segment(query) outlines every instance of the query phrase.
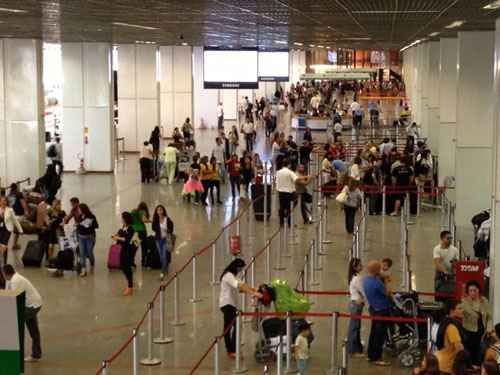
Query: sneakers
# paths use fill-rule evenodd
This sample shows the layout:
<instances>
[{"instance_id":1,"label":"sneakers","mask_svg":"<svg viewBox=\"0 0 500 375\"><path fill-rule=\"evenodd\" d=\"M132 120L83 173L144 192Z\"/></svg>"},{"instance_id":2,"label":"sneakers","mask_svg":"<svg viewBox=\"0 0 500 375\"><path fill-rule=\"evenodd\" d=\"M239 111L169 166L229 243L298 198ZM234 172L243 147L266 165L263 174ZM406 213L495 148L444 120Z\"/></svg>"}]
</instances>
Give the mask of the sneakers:
<instances>
[{"instance_id":1,"label":"sneakers","mask_svg":"<svg viewBox=\"0 0 500 375\"><path fill-rule=\"evenodd\" d=\"M37 362L38 362L42 359L41 358L37 358L30 356L24 358L24 362L32 363Z\"/></svg>"},{"instance_id":2,"label":"sneakers","mask_svg":"<svg viewBox=\"0 0 500 375\"><path fill-rule=\"evenodd\" d=\"M398 213L397 212L393 212L389 215L392 216L398 216Z\"/></svg>"},{"instance_id":3,"label":"sneakers","mask_svg":"<svg viewBox=\"0 0 500 375\"><path fill-rule=\"evenodd\" d=\"M165 276L165 274L164 273L160 273L160 279L163 280Z\"/></svg>"},{"instance_id":4,"label":"sneakers","mask_svg":"<svg viewBox=\"0 0 500 375\"><path fill-rule=\"evenodd\" d=\"M133 289L131 288L126 288L123 293L123 296L131 296L133 293Z\"/></svg>"},{"instance_id":5,"label":"sneakers","mask_svg":"<svg viewBox=\"0 0 500 375\"><path fill-rule=\"evenodd\" d=\"M84 270L81 271L79 276L82 277L86 277L87 276L87 272Z\"/></svg>"}]
</instances>

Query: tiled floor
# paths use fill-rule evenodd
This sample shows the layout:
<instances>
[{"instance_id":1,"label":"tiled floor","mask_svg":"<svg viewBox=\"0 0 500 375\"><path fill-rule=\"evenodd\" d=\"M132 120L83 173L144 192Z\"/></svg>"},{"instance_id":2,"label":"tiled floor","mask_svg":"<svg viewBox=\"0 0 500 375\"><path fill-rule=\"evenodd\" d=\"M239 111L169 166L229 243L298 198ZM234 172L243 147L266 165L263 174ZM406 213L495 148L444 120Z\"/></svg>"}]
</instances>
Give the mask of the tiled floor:
<instances>
[{"instance_id":1,"label":"tiled floor","mask_svg":"<svg viewBox=\"0 0 500 375\"><path fill-rule=\"evenodd\" d=\"M131 333L132 329L145 311L146 305L159 285L159 272L138 269L134 275L137 285L136 292L132 298L123 298L120 293L125 284L123 275L118 271L109 272L106 267L107 250L111 243L110 235L118 228L120 212L134 208L140 201L146 201L151 208L160 202L165 204L175 224L178 240L171 270L177 269L197 250L217 236L221 227L248 203L244 200L235 202L227 195L222 206L202 208L186 204L180 197L181 186L160 184L143 185L139 184L137 156L127 155L127 160L119 162L114 175L65 175L61 196L66 207L71 196L78 196L92 208L100 223L96 245L97 267L86 279L69 273L62 278L51 278L45 269L20 269L37 287L43 296L44 304L40 317L44 356L41 363L26 365L26 375L75 375L94 374L103 359L111 355ZM180 317L187 324L181 327L167 326L168 334L175 339L174 343L153 347L155 355L163 360L161 366L151 368L141 367L139 374L187 374L192 366L201 356L215 335L221 333L222 317L217 305L218 288L210 285L211 256L209 251L198 259L198 294L204 300L195 304L188 302L192 292L192 275L190 267L180 275ZM346 289L347 255L352 239L343 230L343 214L331 199L328 214L328 237L333 243L323 246L327 256L321 257L322 271L317 272L320 283L316 290ZM440 215L439 211L425 210L410 228L410 248L414 288L427 291L432 287L433 270L429 260L440 230ZM368 224L367 249L362 255L364 260L389 256L394 260L394 283L397 289L400 280L399 235L400 219L389 217L370 217ZM273 272L273 277L284 278L295 286L308 241L315 235L312 226L305 227L299 223L296 233L299 244L287 247L291 257L282 257L281 261L287 270ZM316 339L312 347L311 374L325 373L330 364L330 320L316 318L314 329ZM253 220L253 215L244 216L241 222L244 258L248 260L277 226L276 211L267 227ZM263 366L256 363L252 356L256 335L246 323L243 328L245 365L251 374L263 374ZM373 368L364 360L353 360L349 374L405 374L409 372L396 364L387 369ZM323 312L346 311L346 297L322 297L311 297L314 304L312 310ZM111 365L107 374L131 374L131 350L129 346ZM226 250L227 236L223 236L217 246L217 274L231 260ZM208 151L215 135L212 130L197 132L202 154ZM143 325L139 333L140 357L145 357L147 325ZM212 374L213 354L210 354L196 373ZM166 305L168 320L172 319L173 309L172 288L168 287ZM221 373L229 373L233 362L227 359L221 346ZM265 281L264 257L257 262L257 283ZM345 336L347 321L340 320L340 338ZM369 324L363 321L363 338L367 340ZM276 264L277 245L272 250L272 265ZM158 328L158 309L155 313L155 332ZM259 148L263 149L265 143L260 138ZM270 373L276 372L272 364ZM28 238L22 239L24 245Z\"/></svg>"}]
</instances>

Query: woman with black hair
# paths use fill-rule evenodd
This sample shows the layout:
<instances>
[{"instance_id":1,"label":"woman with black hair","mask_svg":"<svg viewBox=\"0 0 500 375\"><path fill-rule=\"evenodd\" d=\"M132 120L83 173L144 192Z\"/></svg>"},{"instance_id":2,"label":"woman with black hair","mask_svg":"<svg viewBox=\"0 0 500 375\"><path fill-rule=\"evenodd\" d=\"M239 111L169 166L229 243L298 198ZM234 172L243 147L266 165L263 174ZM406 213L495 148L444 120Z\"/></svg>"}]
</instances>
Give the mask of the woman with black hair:
<instances>
[{"instance_id":1,"label":"woman with black hair","mask_svg":"<svg viewBox=\"0 0 500 375\"><path fill-rule=\"evenodd\" d=\"M86 260L89 259L90 266L93 268L95 265L94 249L96 240L96 231L99 227L96 217L90 210L86 204L83 203L79 206L81 214L80 221L77 226L78 239L79 243L81 272L80 276L84 278L87 274Z\"/></svg>"},{"instance_id":2,"label":"woman with black hair","mask_svg":"<svg viewBox=\"0 0 500 375\"><path fill-rule=\"evenodd\" d=\"M361 259L353 257L349 263L348 272L348 279L350 298L349 309L349 313L355 315L361 315L364 307L364 303L365 299L363 294L362 277L360 274L362 270L362 266ZM348 353L354 357L358 357L363 356L363 348L360 337L361 323L361 319L350 319L348 327L348 339L347 343L348 347Z\"/></svg>"},{"instance_id":3,"label":"woman with black hair","mask_svg":"<svg viewBox=\"0 0 500 375\"><path fill-rule=\"evenodd\" d=\"M236 333L235 326L231 327L236 317L237 307L237 298L238 292L250 294L258 298L262 298L262 294L241 280L237 276L244 268L246 266L244 259L236 258L226 267L221 276L219 302L219 306L223 314L224 320L224 339L227 352L229 357L235 358L236 344Z\"/></svg>"},{"instance_id":4,"label":"woman with black hair","mask_svg":"<svg viewBox=\"0 0 500 375\"><path fill-rule=\"evenodd\" d=\"M153 217L152 228L155 234L156 245L159 255L161 263L161 271L160 275L161 279L163 279L168 270L168 266L171 260L171 254L172 248L168 246L168 237L173 235L174 229L174 225L172 221L168 216L165 207L162 205L158 205L155 209Z\"/></svg>"},{"instance_id":5,"label":"woman with black hair","mask_svg":"<svg viewBox=\"0 0 500 375\"><path fill-rule=\"evenodd\" d=\"M117 234L113 235L112 239L118 243L121 247L120 260L121 264L121 268L127 280L127 287L122 294L125 296L129 296L133 294L133 289L132 256L135 252L136 247L132 241L135 232L132 226L133 222L133 216L128 212L123 212L121 216L123 225Z\"/></svg>"}]
</instances>

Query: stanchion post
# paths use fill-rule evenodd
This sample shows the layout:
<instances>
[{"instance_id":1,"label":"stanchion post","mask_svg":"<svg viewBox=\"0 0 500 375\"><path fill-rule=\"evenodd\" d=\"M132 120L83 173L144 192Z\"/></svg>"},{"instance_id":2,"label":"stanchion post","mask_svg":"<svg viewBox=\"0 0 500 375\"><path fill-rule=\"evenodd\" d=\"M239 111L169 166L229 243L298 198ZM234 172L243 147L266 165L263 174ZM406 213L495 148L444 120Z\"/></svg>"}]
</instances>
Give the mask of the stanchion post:
<instances>
[{"instance_id":1,"label":"stanchion post","mask_svg":"<svg viewBox=\"0 0 500 375\"><path fill-rule=\"evenodd\" d=\"M190 300L191 303L197 303L201 301L202 299L198 297L197 292L197 266L196 268L197 261L197 257L193 255L192 262L192 297Z\"/></svg>"},{"instance_id":2,"label":"stanchion post","mask_svg":"<svg viewBox=\"0 0 500 375\"><path fill-rule=\"evenodd\" d=\"M181 326L185 325L185 322L180 321L179 316L179 291L178 278L179 274L175 272L174 279L174 320L169 323L173 326Z\"/></svg>"},{"instance_id":3,"label":"stanchion post","mask_svg":"<svg viewBox=\"0 0 500 375\"><path fill-rule=\"evenodd\" d=\"M277 363L276 367L277 371L277 375L281 375L283 374L282 370L283 360L282 361L283 353L283 348L282 337L280 334L279 341L277 351L277 359L276 361Z\"/></svg>"},{"instance_id":4,"label":"stanchion post","mask_svg":"<svg viewBox=\"0 0 500 375\"><path fill-rule=\"evenodd\" d=\"M328 200L326 196L326 194L323 199L324 199L323 210L323 214L322 223L323 227L322 232L322 243L325 244L329 244L333 242L327 238L328 236L328 228L327 224L328 210Z\"/></svg>"},{"instance_id":5,"label":"stanchion post","mask_svg":"<svg viewBox=\"0 0 500 375\"><path fill-rule=\"evenodd\" d=\"M338 369L337 355L338 347L338 320L339 316L337 311L332 314L331 331L331 350L330 359L331 357L330 372L331 374L335 374Z\"/></svg>"},{"instance_id":6,"label":"stanchion post","mask_svg":"<svg viewBox=\"0 0 500 375\"><path fill-rule=\"evenodd\" d=\"M160 302L160 336L154 339L153 342L156 344L166 344L171 343L173 342L173 338L169 337L167 337L165 331L166 327L165 320L166 316L165 307L165 285L161 285L160 288L159 300Z\"/></svg>"},{"instance_id":7,"label":"stanchion post","mask_svg":"<svg viewBox=\"0 0 500 375\"><path fill-rule=\"evenodd\" d=\"M217 253L216 255L217 247L217 240L213 242L212 249L212 253L211 266L212 270L211 271L212 275L211 285L216 285L220 284L220 282L217 278L216 273L216 259Z\"/></svg>"},{"instance_id":8,"label":"stanchion post","mask_svg":"<svg viewBox=\"0 0 500 375\"><path fill-rule=\"evenodd\" d=\"M132 332L133 336L132 349L132 363L133 375L138 375L139 371L139 351L138 342L137 331L135 328Z\"/></svg>"},{"instance_id":9,"label":"stanchion post","mask_svg":"<svg viewBox=\"0 0 500 375\"><path fill-rule=\"evenodd\" d=\"M264 171L264 177L263 181L264 191L264 211L263 218L264 228L266 228L267 220L268 201L267 176L267 161L265 162Z\"/></svg>"},{"instance_id":10,"label":"stanchion post","mask_svg":"<svg viewBox=\"0 0 500 375\"><path fill-rule=\"evenodd\" d=\"M342 369L342 375L347 375L348 369L348 358L347 343L347 339L344 339L342 347L342 365L341 363Z\"/></svg>"},{"instance_id":11,"label":"stanchion post","mask_svg":"<svg viewBox=\"0 0 500 375\"><path fill-rule=\"evenodd\" d=\"M217 337L215 338L214 355L214 375L219 375L220 371L219 360L219 337Z\"/></svg>"},{"instance_id":12,"label":"stanchion post","mask_svg":"<svg viewBox=\"0 0 500 375\"><path fill-rule=\"evenodd\" d=\"M319 261L319 256L322 255L321 248L321 241L320 230L321 224L319 221L316 226L316 237L314 241L315 246L314 249L314 267L316 271L318 271L322 269L320 266Z\"/></svg>"},{"instance_id":13,"label":"stanchion post","mask_svg":"<svg viewBox=\"0 0 500 375\"><path fill-rule=\"evenodd\" d=\"M421 194L423 193L422 186L418 184L417 187L417 216L420 216L421 206Z\"/></svg>"},{"instance_id":14,"label":"stanchion post","mask_svg":"<svg viewBox=\"0 0 500 375\"><path fill-rule=\"evenodd\" d=\"M148 309L149 307L148 314L148 326L147 339L148 343L147 348L147 357L141 360L139 364L146 366L155 366L161 364L161 360L157 358L153 357L153 314L154 304L149 302Z\"/></svg>"},{"instance_id":15,"label":"stanchion post","mask_svg":"<svg viewBox=\"0 0 500 375\"><path fill-rule=\"evenodd\" d=\"M240 224L240 220L239 217L236 221L236 235L239 236L240 236L241 232Z\"/></svg>"},{"instance_id":16,"label":"stanchion post","mask_svg":"<svg viewBox=\"0 0 500 375\"><path fill-rule=\"evenodd\" d=\"M315 239L311 240L310 251L309 261L310 265L310 285L313 286L319 285L319 281L316 281L315 258L316 258L315 251L316 244L315 243Z\"/></svg>"},{"instance_id":17,"label":"stanchion post","mask_svg":"<svg viewBox=\"0 0 500 375\"><path fill-rule=\"evenodd\" d=\"M277 258L276 265L274 266L274 270L278 271L285 270L285 267L282 266L282 261L281 259L283 255L283 251L282 250L284 242L286 241L286 237L285 238L285 240L283 237L287 235L286 234L286 230L287 224L286 221L284 225L281 229L279 233L278 240L279 244ZM268 249L268 253L270 253L270 249Z\"/></svg>"},{"instance_id":18,"label":"stanchion post","mask_svg":"<svg viewBox=\"0 0 500 375\"><path fill-rule=\"evenodd\" d=\"M105 360L103 361L102 362L102 368L101 375L107 375L107 361Z\"/></svg>"},{"instance_id":19,"label":"stanchion post","mask_svg":"<svg viewBox=\"0 0 500 375\"><path fill-rule=\"evenodd\" d=\"M304 258L305 258L304 269L303 275L303 279L302 290L308 290L309 268L309 256L307 253Z\"/></svg>"},{"instance_id":20,"label":"stanchion post","mask_svg":"<svg viewBox=\"0 0 500 375\"><path fill-rule=\"evenodd\" d=\"M266 278L268 283L271 283L271 264L270 253L271 241L267 239L266 244Z\"/></svg>"},{"instance_id":21,"label":"stanchion post","mask_svg":"<svg viewBox=\"0 0 500 375\"><path fill-rule=\"evenodd\" d=\"M286 318L286 369L285 373L288 374L297 373L296 369L292 369L292 349L291 351L292 345L292 324L291 313L287 311Z\"/></svg>"},{"instance_id":22,"label":"stanchion post","mask_svg":"<svg viewBox=\"0 0 500 375\"><path fill-rule=\"evenodd\" d=\"M252 288L255 288L256 284L255 273L255 267L256 259L254 255L251 259L250 273L251 283Z\"/></svg>"},{"instance_id":23,"label":"stanchion post","mask_svg":"<svg viewBox=\"0 0 500 375\"><path fill-rule=\"evenodd\" d=\"M427 327L427 338L426 336L427 344L427 352L431 352L432 346L431 329L432 331L432 319L431 317L427 317L426 321Z\"/></svg>"},{"instance_id":24,"label":"stanchion post","mask_svg":"<svg viewBox=\"0 0 500 375\"><path fill-rule=\"evenodd\" d=\"M241 352L241 312L237 311L236 322L236 350L235 367L232 372L237 374L241 373L245 373L249 370L243 367L242 366L241 361L242 357Z\"/></svg>"},{"instance_id":25,"label":"stanchion post","mask_svg":"<svg viewBox=\"0 0 500 375\"><path fill-rule=\"evenodd\" d=\"M280 234L280 257L291 257L291 255L287 249L288 249L288 244L289 230L288 219L292 220L291 219L291 211L289 211L287 216L285 217L285 221L283 227L281 228L282 230L282 237Z\"/></svg>"},{"instance_id":26,"label":"stanchion post","mask_svg":"<svg viewBox=\"0 0 500 375\"><path fill-rule=\"evenodd\" d=\"M386 216L386 204L387 188L385 184L382 189L382 215L385 216Z\"/></svg>"}]
</instances>

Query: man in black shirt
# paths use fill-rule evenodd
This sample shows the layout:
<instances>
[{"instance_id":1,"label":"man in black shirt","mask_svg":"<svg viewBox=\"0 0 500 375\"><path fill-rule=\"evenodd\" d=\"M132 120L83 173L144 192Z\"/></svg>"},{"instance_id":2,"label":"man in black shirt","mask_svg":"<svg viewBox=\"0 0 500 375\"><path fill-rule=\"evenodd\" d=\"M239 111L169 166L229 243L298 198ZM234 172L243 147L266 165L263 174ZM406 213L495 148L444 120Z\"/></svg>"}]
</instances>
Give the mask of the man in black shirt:
<instances>
[{"instance_id":1,"label":"man in black shirt","mask_svg":"<svg viewBox=\"0 0 500 375\"><path fill-rule=\"evenodd\" d=\"M306 173L309 173L308 168L310 160L310 155L313 149L312 145L309 141L305 140L304 139L302 146L300 146L299 151L299 163L304 165L306 168Z\"/></svg>"},{"instance_id":2,"label":"man in black shirt","mask_svg":"<svg viewBox=\"0 0 500 375\"><path fill-rule=\"evenodd\" d=\"M406 157L405 159L392 170L392 178L393 186L397 191L395 195L395 205L394 212L389 215L394 216L399 214L401 206L401 201L405 199L406 192L410 190L410 185L412 185L414 180L414 172L412 167L410 158Z\"/></svg>"}]
</instances>

